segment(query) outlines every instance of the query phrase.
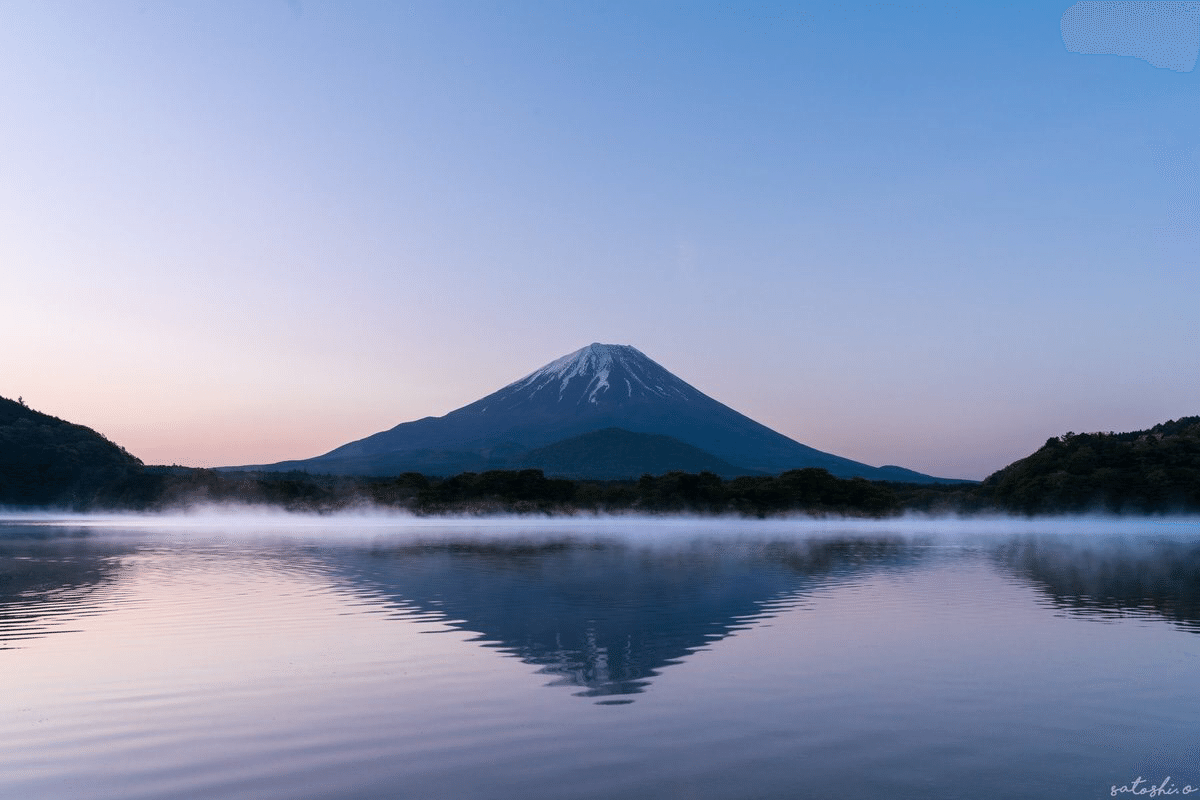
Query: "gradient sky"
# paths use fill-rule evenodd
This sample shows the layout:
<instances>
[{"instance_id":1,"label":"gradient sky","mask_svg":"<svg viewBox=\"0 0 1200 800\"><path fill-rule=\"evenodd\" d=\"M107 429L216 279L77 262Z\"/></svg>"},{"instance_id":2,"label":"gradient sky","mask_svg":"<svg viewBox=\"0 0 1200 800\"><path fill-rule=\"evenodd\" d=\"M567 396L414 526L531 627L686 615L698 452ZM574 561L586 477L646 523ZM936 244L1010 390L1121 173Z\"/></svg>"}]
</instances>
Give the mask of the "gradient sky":
<instances>
[{"instance_id":1,"label":"gradient sky","mask_svg":"<svg viewBox=\"0 0 1200 800\"><path fill-rule=\"evenodd\" d=\"M0 394L101 431L147 462L208 466L308 457L407 420L449 412L591 341L632 344L698 389L803 443L873 465L896 464L942 476L981 478L1065 431L1132 430L1200 411L1200 84L1194 67L1200 4L1086 4L1073 8L1146 29L1115 47L1099 27L1086 47L1064 18L1069 2L1003 4L602 2L72 2L0 0Z\"/></svg>"}]
</instances>

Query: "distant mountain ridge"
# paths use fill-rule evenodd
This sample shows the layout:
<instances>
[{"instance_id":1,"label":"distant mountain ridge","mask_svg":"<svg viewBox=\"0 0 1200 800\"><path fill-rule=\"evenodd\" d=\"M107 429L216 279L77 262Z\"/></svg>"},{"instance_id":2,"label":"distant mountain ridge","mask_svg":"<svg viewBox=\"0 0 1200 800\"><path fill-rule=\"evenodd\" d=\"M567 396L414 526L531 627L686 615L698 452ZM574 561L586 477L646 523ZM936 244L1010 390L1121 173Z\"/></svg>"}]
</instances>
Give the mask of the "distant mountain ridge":
<instances>
[{"instance_id":1,"label":"distant mountain ridge","mask_svg":"<svg viewBox=\"0 0 1200 800\"><path fill-rule=\"evenodd\" d=\"M702 393L631 346L594 343L554 361L491 394L441 417L426 417L359 439L315 458L233 468L281 471L296 470L332 474L387 475L411 471L444 476L464 471L532 466L530 452L585 434L608 429L669 437L728 467L724 474L774 474L797 468L822 467L835 476L911 482L945 481L896 466L874 467L808 447L757 422ZM570 473L576 477L595 477L575 468L587 464L584 457L576 456Z\"/></svg>"}]
</instances>

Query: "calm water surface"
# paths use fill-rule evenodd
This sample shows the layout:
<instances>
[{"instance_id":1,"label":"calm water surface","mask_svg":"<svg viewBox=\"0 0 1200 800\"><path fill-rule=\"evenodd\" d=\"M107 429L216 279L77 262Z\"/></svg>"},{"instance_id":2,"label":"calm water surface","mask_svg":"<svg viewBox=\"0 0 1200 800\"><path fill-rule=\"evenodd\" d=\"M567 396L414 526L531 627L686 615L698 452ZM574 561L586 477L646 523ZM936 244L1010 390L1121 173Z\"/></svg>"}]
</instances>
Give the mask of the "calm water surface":
<instances>
[{"instance_id":1,"label":"calm water surface","mask_svg":"<svg viewBox=\"0 0 1200 800\"><path fill-rule=\"evenodd\" d=\"M1119 788L1200 787L1200 521L895 524L663 522L185 521L15 520L0 524L0 795L4 798L820 798L1101 798Z\"/></svg>"}]
</instances>

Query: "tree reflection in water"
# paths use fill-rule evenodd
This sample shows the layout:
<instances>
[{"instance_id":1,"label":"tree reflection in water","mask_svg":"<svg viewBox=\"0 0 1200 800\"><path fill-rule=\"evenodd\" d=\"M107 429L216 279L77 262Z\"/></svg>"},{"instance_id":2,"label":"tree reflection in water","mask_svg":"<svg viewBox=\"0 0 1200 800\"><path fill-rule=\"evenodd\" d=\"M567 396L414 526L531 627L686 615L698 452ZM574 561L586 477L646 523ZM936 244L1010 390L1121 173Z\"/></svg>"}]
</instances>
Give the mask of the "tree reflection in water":
<instances>
[{"instance_id":1,"label":"tree reflection in water","mask_svg":"<svg viewBox=\"0 0 1200 800\"><path fill-rule=\"evenodd\" d=\"M64 630L64 624L75 618L101 612L100 590L115 583L121 571L122 559L135 551L134 546L109 540L97 541L84 529L37 526L8 525L4 527L0 541L0 650L21 647L21 642Z\"/></svg>"},{"instance_id":2,"label":"tree reflection in water","mask_svg":"<svg viewBox=\"0 0 1200 800\"><path fill-rule=\"evenodd\" d=\"M1165 619L1188 631L1200 633L1200 542L1157 539L1145 541L1132 537L1066 536L1030 536L1010 539L994 549L993 555L1002 566L1043 592L1055 607L1078 616L1102 619L1135 615L1149 615Z\"/></svg>"}]
</instances>

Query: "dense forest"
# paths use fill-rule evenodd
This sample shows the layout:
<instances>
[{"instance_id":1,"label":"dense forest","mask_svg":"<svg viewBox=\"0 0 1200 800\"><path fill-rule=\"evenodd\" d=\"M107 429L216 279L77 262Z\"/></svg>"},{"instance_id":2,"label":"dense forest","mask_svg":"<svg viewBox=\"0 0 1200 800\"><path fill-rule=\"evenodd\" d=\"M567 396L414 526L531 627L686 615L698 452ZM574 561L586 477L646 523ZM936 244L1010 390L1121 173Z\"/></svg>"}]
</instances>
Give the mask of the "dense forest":
<instances>
[{"instance_id":1,"label":"dense forest","mask_svg":"<svg viewBox=\"0 0 1200 800\"><path fill-rule=\"evenodd\" d=\"M95 431L31 409L21 400L15 401L0 397L0 504L22 506L55 506L85 508L118 502L110 493L117 487L142 472L142 462Z\"/></svg>"},{"instance_id":2,"label":"dense forest","mask_svg":"<svg viewBox=\"0 0 1200 800\"><path fill-rule=\"evenodd\" d=\"M1125 433L1068 434L1049 439L1041 449L988 477L978 489L982 500L1001 509L1028 514L1097 511L1121 513L1157 513L1200 509L1200 417L1191 417L1160 424L1148 430Z\"/></svg>"},{"instance_id":3,"label":"dense forest","mask_svg":"<svg viewBox=\"0 0 1200 800\"><path fill-rule=\"evenodd\" d=\"M596 480L549 477L540 469L498 470L436 478L412 472L393 477L328 476L296 472L243 472L146 465L95 431L30 409L22 402L0 398L0 506L70 510L164 511L199 505L249 504L320 513L370 507L396 509L424 515L455 513L651 513L728 514L761 517L794 513L875 517L893 516L907 512L1048 514L1092 512L1135 513L1200 512L1200 417L1188 417L1132 433L1069 434L1051 439L1035 453L1001 470L979 484L914 484L837 478L820 468L791 470L778 475L723 477L708 471L644 475L638 480Z\"/></svg>"},{"instance_id":4,"label":"dense forest","mask_svg":"<svg viewBox=\"0 0 1200 800\"><path fill-rule=\"evenodd\" d=\"M762 517L787 513L827 514L880 517L898 514L907 509L948 510L964 506L972 485L937 486L874 483L863 479L840 479L819 468L796 470L777 476L722 478L713 473L669 473L630 481L575 480L546 477L541 469L498 470L440 478L411 473L389 478L310 475L306 473L234 472L176 467L145 467L127 474L81 503L75 496L51 505L67 510L115 510L162 511L198 506L240 504L275 506L289 511L322 513L369 508L405 510L419 515L513 513L558 514L591 513L664 513L733 514Z\"/></svg>"}]
</instances>

